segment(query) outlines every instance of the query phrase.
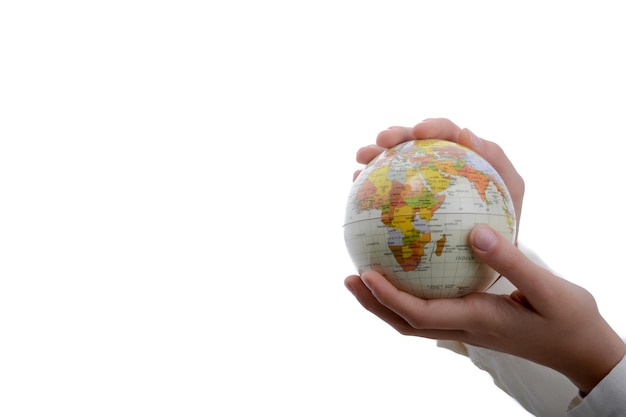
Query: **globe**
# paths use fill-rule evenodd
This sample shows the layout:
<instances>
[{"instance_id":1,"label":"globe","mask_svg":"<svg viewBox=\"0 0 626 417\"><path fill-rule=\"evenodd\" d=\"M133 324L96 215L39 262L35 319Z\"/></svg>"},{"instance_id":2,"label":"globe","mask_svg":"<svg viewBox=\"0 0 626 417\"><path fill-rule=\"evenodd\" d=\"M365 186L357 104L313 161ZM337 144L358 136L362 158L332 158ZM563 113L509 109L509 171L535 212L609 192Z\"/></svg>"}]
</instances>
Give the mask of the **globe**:
<instances>
[{"instance_id":1,"label":"globe","mask_svg":"<svg viewBox=\"0 0 626 417\"><path fill-rule=\"evenodd\" d=\"M424 299L459 297L474 292L486 291L497 279L499 274L475 256L467 242L470 231L478 224L488 224L513 242L516 231L516 219L511 197L500 175L486 160L472 150L450 141L429 139L405 142L380 154L365 167L354 181L349 194L344 222L344 236L348 253L359 273L370 269L378 271L399 289Z\"/></svg>"}]
</instances>

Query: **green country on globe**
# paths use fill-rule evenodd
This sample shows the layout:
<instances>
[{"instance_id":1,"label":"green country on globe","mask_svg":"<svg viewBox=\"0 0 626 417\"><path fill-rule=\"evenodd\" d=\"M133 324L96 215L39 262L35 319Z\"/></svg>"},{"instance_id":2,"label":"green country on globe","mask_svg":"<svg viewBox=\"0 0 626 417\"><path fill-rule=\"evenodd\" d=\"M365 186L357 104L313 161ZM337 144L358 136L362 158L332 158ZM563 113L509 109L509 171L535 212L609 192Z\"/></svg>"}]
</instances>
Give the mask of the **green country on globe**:
<instances>
[{"instance_id":1,"label":"green country on globe","mask_svg":"<svg viewBox=\"0 0 626 417\"><path fill-rule=\"evenodd\" d=\"M472 150L450 141L431 139L405 142L380 154L363 169L351 187L345 216L344 237L348 252L359 273L370 269L378 271L401 290L425 299L458 297L474 292L486 291L497 279L499 274L475 256L467 242L469 232L478 224L488 224L513 242L516 231L516 220L512 199L500 175L486 160Z\"/></svg>"}]
</instances>

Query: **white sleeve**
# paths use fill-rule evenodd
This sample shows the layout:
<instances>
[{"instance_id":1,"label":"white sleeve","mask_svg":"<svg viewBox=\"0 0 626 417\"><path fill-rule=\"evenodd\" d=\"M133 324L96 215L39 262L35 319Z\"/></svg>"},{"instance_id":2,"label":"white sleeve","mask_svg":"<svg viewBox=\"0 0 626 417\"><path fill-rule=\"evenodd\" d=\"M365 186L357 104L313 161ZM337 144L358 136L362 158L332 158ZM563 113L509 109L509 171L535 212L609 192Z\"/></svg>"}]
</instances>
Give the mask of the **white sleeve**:
<instances>
[{"instance_id":1,"label":"white sleeve","mask_svg":"<svg viewBox=\"0 0 626 417\"><path fill-rule=\"evenodd\" d=\"M617 366L584 398L577 396L572 402L570 406L570 412L566 415L569 417L617 417L626 415L626 355Z\"/></svg>"},{"instance_id":2,"label":"white sleeve","mask_svg":"<svg viewBox=\"0 0 626 417\"><path fill-rule=\"evenodd\" d=\"M510 396L515 399L528 411L534 415L548 417L567 416L568 405L578 394L578 389L571 381L561 374L549 368L518 357L487 349L459 343L439 340L438 345L468 356L477 367L489 373L497 386Z\"/></svg>"}]
</instances>

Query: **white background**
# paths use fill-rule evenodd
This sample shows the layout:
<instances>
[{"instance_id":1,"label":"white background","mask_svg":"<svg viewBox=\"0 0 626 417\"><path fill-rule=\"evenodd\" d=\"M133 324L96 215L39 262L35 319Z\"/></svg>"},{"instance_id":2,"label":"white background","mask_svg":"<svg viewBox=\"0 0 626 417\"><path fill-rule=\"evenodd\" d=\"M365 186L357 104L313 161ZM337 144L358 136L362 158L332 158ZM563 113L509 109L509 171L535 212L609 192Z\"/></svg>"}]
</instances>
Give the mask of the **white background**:
<instances>
[{"instance_id":1,"label":"white background","mask_svg":"<svg viewBox=\"0 0 626 417\"><path fill-rule=\"evenodd\" d=\"M315 1L214 2L212 1L2 2L0 14L0 415L166 415L171 416L312 415L528 415L464 358L436 348L433 341L402 337L363 309L343 287L343 278L353 271L342 241L344 204L356 164L353 153L390 125L412 125L426 117L446 117L503 146L526 180L527 190L520 237L563 275L593 291L604 315L621 334L626 334L620 285L624 280L623 164L626 30L619 2Z\"/></svg>"}]
</instances>

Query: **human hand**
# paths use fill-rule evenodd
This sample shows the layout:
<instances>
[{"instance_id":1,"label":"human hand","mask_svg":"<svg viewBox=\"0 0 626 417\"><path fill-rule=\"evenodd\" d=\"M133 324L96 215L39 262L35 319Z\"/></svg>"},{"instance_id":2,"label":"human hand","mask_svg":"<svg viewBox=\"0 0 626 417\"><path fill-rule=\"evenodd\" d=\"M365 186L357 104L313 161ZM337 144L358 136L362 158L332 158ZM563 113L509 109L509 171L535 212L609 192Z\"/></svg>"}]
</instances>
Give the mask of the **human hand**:
<instances>
[{"instance_id":1,"label":"human hand","mask_svg":"<svg viewBox=\"0 0 626 417\"><path fill-rule=\"evenodd\" d=\"M358 163L366 164L387 149L404 142L417 139L441 139L458 143L471 149L483 157L493 166L503 179L511 196L515 210L517 229L519 228L524 191L524 181L500 146L495 143L480 138L467 129L462 129L448 119L438 118L440 119L426 119L412 128L408 127L392 127L378 134L375 145L369 145L358 150L356 159ZM359 174L360 170L355 172L354 179Z\"/></svg>"},{"instance_id":2,"label":"human hand","mask_svg":"<svg viewBox=\"0 0 626 417\"><path fill-rule=\"evenodd\" d=\"M468 241L477 256L511 281L519 289L508 295L473 293L460 298L423 300L397 289L376 271L365 271L361 277L353 275L346 278L345 284L362 306L382 319L402 334L444 340L454 340L515 355L552 368L569 378L586 395L626 355L626 345L601 316L593 296L586 290L555 275L532 262L519 249L486 225L473 228Z\"/></svg>"}]
</instances>

